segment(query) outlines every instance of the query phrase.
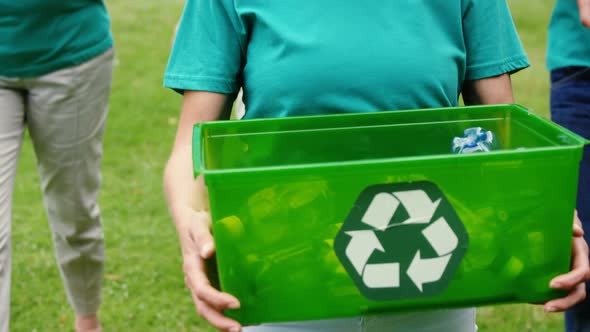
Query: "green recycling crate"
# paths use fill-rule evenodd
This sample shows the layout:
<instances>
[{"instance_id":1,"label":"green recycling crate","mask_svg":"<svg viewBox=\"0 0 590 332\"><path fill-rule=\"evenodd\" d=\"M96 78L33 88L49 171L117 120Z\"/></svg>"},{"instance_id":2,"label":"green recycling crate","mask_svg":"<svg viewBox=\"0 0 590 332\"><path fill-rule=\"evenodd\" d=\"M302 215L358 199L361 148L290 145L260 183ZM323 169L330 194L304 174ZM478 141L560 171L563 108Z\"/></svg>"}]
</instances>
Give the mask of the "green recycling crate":
<instances>
[{"instance_id":1,"label":"green recycling crate","mask_svg":"<svg viewBox=\"0 0 590 332\"><path fill-rule=\"evenodd\" d=\"M221 288L241 300L241 309L225 311L227 315L246 325L270 322L324 319L390 311L394 312L515 302L538 302L564 295L548 287L550 279L569 270L571 233L579 165L585 140L517 105L488 106L215 122L194 126L194 172L204 174L209 193ZM481 127L494 133L499 144L493 152L455 155L451 151L451 141L469 127Z\"/></svg>"}]
</instances>

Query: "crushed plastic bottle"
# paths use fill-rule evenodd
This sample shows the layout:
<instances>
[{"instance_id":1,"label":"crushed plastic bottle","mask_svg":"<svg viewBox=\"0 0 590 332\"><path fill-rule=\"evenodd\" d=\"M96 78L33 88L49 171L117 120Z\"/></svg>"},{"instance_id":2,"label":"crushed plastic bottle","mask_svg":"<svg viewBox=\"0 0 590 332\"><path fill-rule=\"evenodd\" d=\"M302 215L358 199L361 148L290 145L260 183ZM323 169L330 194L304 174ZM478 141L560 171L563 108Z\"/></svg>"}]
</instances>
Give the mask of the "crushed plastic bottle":
<instances>
[{"instance_id":1,"label":"crushed plastic bottle","mask_svg":"<svg viewBox=\"0 0 590 332\"><path fill-rule=\"evenodd\" d=\"M495 136L492 131L487 131L480 127L472 127L464 130L464 136L460 137L455 137L452 142L452 149L454 153L459 154L468 154L476 152L488 152L494 149L496 145L496 141Z\"/></svg>"}]
</instances>

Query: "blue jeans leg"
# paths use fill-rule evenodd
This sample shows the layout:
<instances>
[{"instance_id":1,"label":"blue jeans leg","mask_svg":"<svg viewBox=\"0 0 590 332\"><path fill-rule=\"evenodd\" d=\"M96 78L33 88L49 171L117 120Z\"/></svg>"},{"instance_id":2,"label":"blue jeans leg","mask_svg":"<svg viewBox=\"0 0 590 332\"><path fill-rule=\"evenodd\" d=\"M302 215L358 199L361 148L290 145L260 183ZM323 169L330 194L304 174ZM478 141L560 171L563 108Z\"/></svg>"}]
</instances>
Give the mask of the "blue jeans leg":
<instances>
[{"instance_id":1,"label":"blue jeans leg","mask_svg":"<svg viewBox=\"0 0 590 332\"><path fill-rule=\"evenodd\" d=\"M564 67L551 72L551 112L552 120L561 125L590 140L590 67ZM578 212L586 233L585 238L588 243L590 236L590 146L585 146L584 155L580 168L580 174L578 187L577 206ZM566 332L590 332L590 299L587 299L566 312L565 317ZM585 288L589 291L589 284L587 283Z\"/></svg>"}]
</instances>

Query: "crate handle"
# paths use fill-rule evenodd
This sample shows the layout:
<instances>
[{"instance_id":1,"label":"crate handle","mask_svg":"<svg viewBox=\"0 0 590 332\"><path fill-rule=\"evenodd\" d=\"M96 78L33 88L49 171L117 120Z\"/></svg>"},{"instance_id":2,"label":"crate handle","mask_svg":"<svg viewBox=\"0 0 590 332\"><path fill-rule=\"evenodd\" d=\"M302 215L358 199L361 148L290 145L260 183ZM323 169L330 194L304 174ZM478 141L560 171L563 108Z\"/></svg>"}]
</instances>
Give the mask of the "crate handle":
<instances>
[{"instance_id":1,"label":"crate handle","mask_svg":"<svg viewBox=\"0 0 590 332\"><path fill-rule=\"evenodd\" d=\"M195 124L193 128L192 147L192 156L194 176L195 178L202 173L202 163L201 140L201 129L199 124Z\"/></svg>"}]
</instances>

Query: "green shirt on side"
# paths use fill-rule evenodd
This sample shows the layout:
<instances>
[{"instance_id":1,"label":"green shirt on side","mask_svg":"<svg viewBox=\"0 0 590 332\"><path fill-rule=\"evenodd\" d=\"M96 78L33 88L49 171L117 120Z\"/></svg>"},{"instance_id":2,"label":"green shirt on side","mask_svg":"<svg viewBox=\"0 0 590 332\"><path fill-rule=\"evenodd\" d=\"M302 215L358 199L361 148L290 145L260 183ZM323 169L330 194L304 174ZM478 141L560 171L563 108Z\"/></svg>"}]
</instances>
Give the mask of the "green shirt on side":
<instances>
[{"instance_id":1,"label":"green shirt on side","mask_svg":"<svg viewBox=\"0 0 590 332\"><path fill-rule=\"evenodd\" d=\"M463 82L512 72L528 66L528 61L519 40L505 0L447 0L343 1L333 0L311 1L289 0L272 1L260 0L188 0L186 5L165 76L164 85L179 90L204 90L228 94L235 93L243 86L247 118L274 117L300 115L456 106Z\"/></svg>"},{"instance_id":2,"label":"green shirt on side","mask_svg":"<svg viewBox=\"0 0 590 332\"><path fill-rule=\"evenodd\" d=\"M549 70L572 66L577 66L590 67L590 30L581 24L577 2L574 0L557 0L556 6L551 21L549 29L548 45L547 64Z\"/></svg>"},{"instance_id":3,"label":"green shirt on side","mask_svg":"<svg viewBox=\"0 0 590 332\"><path fill-rule=\"evenodd\" d=\"M53 71L80 64L98 55L112 47L113 41L110 29L110 20L104 4L102 0L0 0L0 76L25 78L39 76Z\"/></svg>"}]
</instances>

